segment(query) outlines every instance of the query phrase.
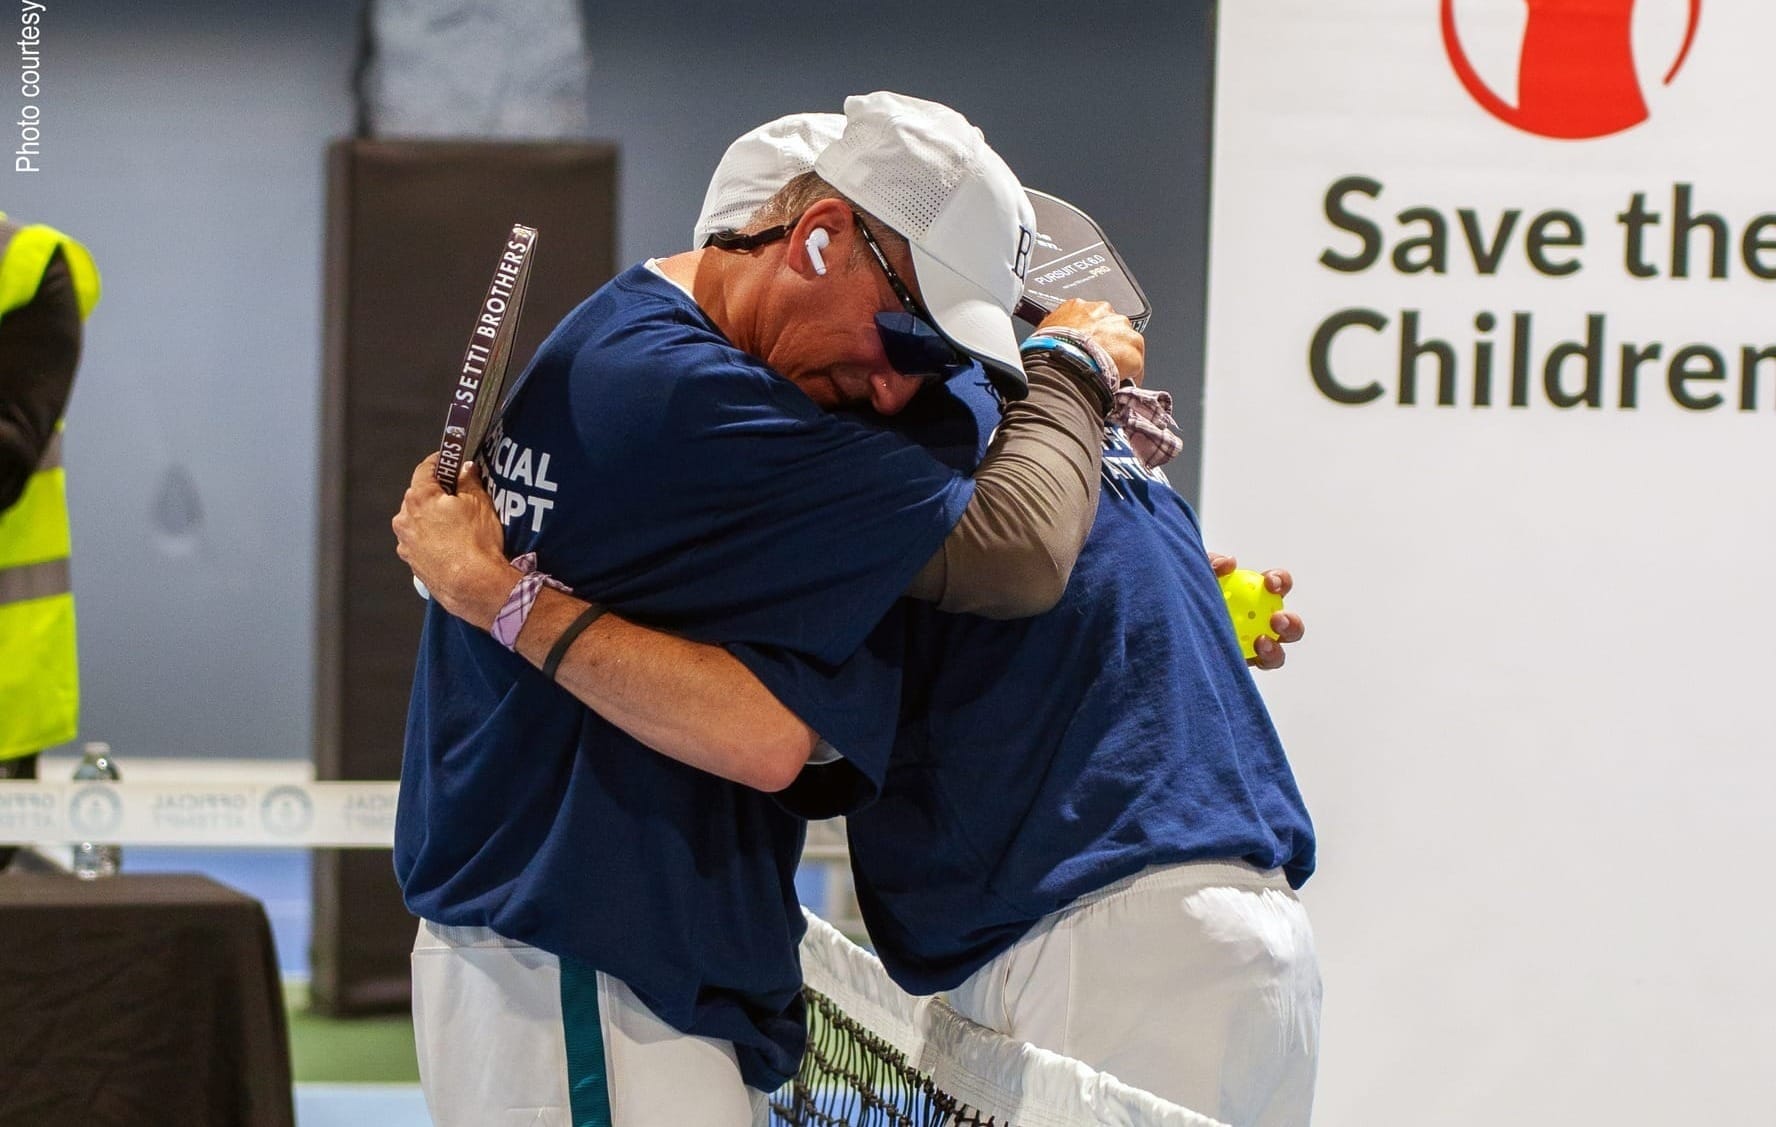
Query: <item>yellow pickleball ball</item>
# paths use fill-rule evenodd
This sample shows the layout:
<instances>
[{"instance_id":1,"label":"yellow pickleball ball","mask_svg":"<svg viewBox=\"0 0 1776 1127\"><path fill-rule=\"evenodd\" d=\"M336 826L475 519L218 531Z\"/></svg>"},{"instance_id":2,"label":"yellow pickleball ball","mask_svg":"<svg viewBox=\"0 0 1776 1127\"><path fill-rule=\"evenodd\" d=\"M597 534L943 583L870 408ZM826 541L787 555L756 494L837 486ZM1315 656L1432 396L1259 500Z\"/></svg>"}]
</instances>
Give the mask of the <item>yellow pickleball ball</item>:
<instances>
[{"instance_id":1,"label":"yellow pickleball ball","mask_svg":"<svg viewBox=\"0 0 1776 1127\"><path fill-rule=\"evenodd\" d=\"M1260 635L1278 637L1270 625L1271 616L1284 608L1283 598L1266 587L1264 574L1256 571L1239 569L1219 578L1220 586L1244 656L1249 659L1256 657L1255 642Z\"/></svg>"}]
</instances>

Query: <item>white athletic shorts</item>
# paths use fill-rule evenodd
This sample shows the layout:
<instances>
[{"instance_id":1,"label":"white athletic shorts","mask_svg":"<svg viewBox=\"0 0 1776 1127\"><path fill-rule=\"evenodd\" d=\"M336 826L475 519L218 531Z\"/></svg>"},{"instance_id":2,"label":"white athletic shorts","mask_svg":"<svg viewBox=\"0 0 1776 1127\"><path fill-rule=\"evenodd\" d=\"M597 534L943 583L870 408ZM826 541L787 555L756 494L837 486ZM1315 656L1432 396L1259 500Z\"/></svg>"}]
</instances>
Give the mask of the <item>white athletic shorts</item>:
<instances>
[{"instance_id":1,"label":"white athletic shorts","mask_svg":"<svg viewBox=\"0 0 1776 1127\"><path fill-rule=\"evenodd\" d=\"M1262 872L1238 862L1200 862L1152 868L1084 897L1038 923L1030 932L951 993L951 1002L964 1016L1021 1040L1073 1057L1173 1102L1236 1127L1299 1127L1309 1122L1318 1053L1321 984L1312 933L1304 908L1279 871Z\"/></svg>"},{"instance_id":2,"label":"white athletic shorts","mask_svg":"<svg viewBox=\"0 0 1776 1127\"><path fill-rule=\"evenodd\" d=\"M422 1088L435 1127L570 1127L588 1123L621 1127L659 1127L697 1124L712 1127L756 1127L766 1121L765 1095L743 1085L731 1042L686 1035L659 1020L623 982L601 972L563 970L557 957L481 928L449 927L422 920L412 954L413 1014Z\"/></svg>"}]
</instances>

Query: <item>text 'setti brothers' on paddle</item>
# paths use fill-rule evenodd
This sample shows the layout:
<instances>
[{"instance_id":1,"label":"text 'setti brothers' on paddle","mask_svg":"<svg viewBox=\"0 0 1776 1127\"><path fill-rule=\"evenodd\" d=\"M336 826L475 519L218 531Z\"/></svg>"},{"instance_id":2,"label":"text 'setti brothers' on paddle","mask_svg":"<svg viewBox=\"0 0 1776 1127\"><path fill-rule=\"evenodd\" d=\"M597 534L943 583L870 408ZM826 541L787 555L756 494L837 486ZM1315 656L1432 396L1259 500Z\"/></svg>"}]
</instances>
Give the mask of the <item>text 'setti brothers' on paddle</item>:
<instances>
[{"instance_id":1,"label":"text 'setti brothers' on paddle","mask_svg":"<svg viewBox=\"0 0 1776 1127\"><path fill-rule=\"evenodd\" d=\"M539 231L521 224L513 224L482 302L451 394L434 476L445 492L455 495L464 460L483 458L488 447L498 441L498 423L508 405L506 387L511 350L519 322Z\"/></svg>"}]
</instances>

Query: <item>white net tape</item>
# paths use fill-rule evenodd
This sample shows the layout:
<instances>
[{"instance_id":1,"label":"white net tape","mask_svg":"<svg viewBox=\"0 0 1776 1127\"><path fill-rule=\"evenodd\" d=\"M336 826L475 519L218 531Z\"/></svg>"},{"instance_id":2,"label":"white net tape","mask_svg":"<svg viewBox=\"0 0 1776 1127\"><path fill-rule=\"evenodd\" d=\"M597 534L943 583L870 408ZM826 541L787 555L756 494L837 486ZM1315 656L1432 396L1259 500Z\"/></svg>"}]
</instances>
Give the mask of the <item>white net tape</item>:
<instances>
[{"instance_id":1,"label":"white net tape","mask_svg":"<svg viewBox=\"0 0 1776 1127\"><path fill-rule=\"evenodd\" d=\"M931 1120L937 1122L992 1122L1001 1127L1079 1127L1088 1123L1124 1127L1225 1127L1217 1121L1169 1103L1076 1061L1010 1038L965 1019L940 998L910 996L892 983L880 961L813 914L806 912L809 927L800 948L805 982L853 1021L900 1055L907 1066L929 1078L933 1086L973 1111L967 1118Z\"/></svg>"}]
</instances>

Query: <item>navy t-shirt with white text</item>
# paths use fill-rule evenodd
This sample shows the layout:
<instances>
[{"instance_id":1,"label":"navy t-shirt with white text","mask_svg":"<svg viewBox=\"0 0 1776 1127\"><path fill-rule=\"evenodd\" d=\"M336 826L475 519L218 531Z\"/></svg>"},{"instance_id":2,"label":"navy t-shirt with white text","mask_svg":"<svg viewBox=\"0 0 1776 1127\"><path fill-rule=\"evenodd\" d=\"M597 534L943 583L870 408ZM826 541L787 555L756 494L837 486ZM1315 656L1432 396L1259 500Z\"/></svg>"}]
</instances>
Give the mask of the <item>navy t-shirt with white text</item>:
<instances>
[{"instance_id":1,"label":"navy t-shirt with white text","mask_svg":"<svg viewBox=\"0 0 1776 1127\"><path fill-rule=\"evenodd\" d=\"M788 382L730 344L685 293L644 267L633 267L585 301L543 343L507 419L489 483L504 521L508 554L535 550L549 574L634 620L699 639L768 646L790 665L870 681L872 697L894 682L899 654L853 653L958 520L973 484L898 435L826 413ZM734 1041L747 1083L770 1090L793 1072L804 1041L796 948L803 926L792 885L803 827L770 797L679 764L636 743L492 639L433 605L427 610L409 712L395 840L395 867L409 910L439 924L482 927L623 979L658 1016L681 1031ZM890 726L844 708L845 692L799 703L803 719L834 742L870 758L886 755Z\"/></svg>"}]
</instances>

